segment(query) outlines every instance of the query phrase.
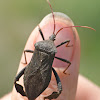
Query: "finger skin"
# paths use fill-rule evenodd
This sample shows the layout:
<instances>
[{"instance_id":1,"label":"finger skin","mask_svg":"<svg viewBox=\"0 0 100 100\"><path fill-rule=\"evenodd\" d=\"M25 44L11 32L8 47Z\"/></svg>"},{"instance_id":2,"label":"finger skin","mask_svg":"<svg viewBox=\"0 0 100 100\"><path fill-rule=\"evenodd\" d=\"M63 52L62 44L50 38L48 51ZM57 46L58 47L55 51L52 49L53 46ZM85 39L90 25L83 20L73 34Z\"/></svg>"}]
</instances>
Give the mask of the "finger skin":
<instances>
[{"instance_id":1,"label":"finger skin","mask_svg":"<svg viewBox=\"0 0 100 100\"><path fill-rule=\"evenodd\" d=\"M74 100L75 98L76 91L77 85L78 74L79 70L80 58L80 41L77 32L75 28L70 28L66 29L63 29L57 36L55 41L55 45L59 44L64 41L67 40L71 40L70 45L73 45L73 47L68 47L68 48L64 45L58 48L57 49L58 52L57 52L56 56L69 60L71 63L71 65L70 68L66 71L71 74L69 75L67 75L63 74L63 70L67 67L67 64L62 62L55 59L53 65L57 72L60 77L62 84L63 89L62 94L55 100ZM52 34L53 30L53 23L54 25L52 18L52 13L44 18L40 24L40 27L43 33L45 38L48 39L48 37ZM60 28L64 27L71 26L73 25L73 23L69 17L61 13L53 13L55 14L56 26L56 33ZM25 49L34 50L34 44L38 41L42 40L42 39L39 33L38 28L39 27L36 27L31 34L26 44ZM54 75L52 75L52 78L48 88L35 100L42 100L43 97L48 95L52 93L57 87L56 88L56 83ZM12 95L12 100L19 100L19 98L27 100L27 98L25 97L23 98L20 94L16 92L15 88L13 88ZM27 66L21 63L19 65L18 71L17 74L23 67ZM29 63L30 60L32 55L31 54L27 54L27 62ZM23 85L23 77L20 78L19 83ZM24 56L22 54L22 57L21 62L25 61L24 60Z\"/></svg>"},{"instance_id":2,"label":"finger skin","mask_svg":"<svg viewBox=\"0 0 100 100\"><path fill-rule=\"evenodd\" d=\"M100 100L100 87L97 86L90 81L84 77L80 75L79 74L78 85L76 96L76 99L74 100ZM11 93L10 93L6 95L0 99L1 100L11 100ZM22 100L20 97L18 100ZM81 88L82 87L84 88Z\"/></svg>"},{"instance_id":3,"label":"finger skin","mask_svg":"<svg viewBox=\"0 0 100 100\"><path fill-rule=\"evenodd\" d=\"M66 48L65 45L60 47L57 49L57 53L56 56L67 59L68 60L72 63L69 69L68 68L68 73L70 73L70 75L68 76L63 74L62 71L67 67L66 63L64 63L60 61L55 59L53 65L54 69L55 67L58 74L60 77L62 84L63 89L62 94L55 100L74 100L75 96L76 89L77 85L77 81L79 68L80 58L80 42L77 32L75 28L71 28L69 29L65 29L60 32L59 33L56 38L55 43L56 45L62 43L60 42L66 40L66 39L71 41L69 45L73 45L73 47ZM56 13L55 19L56 21L56 32L61 28L67 26L72 26L73 24L71 20L66 16L66 17L65 19L65 15L61 15L61 13ZM47 21L45 22L49 22L44 26L41 25L43 22L40 23L40 26L44 34L47 38L52 34L53 30L53 26L52 15L47 20L51 20L52 21ZM56 78L52 77L52 80L49 86L49 88L47 88L47 90L43 93L46 95L50 94L51 92L49 91L53 91L56 87L56 84L55 79ZM41 37L38 37L37 41L41 39ZM46 31L49 29L50 29L50 31ZM45 95L41 95L41 97L43 96ZM58 17L61 16L63 17ZM46 21L44 20L42 20L44 21ZM50 88L51 87L53 88Z\"/></svg>"},{"instance_id":4,"label":"finger skin","mask_svg":"<svg viewBox=\"0 0 100 100\"><path fill-rule=\"evenodd\" d=\"M12 96L11 92L5 95L1 98L0 99L1 100L11 100L11 94Z\"/></svg>"},{"instance_id":5,"label":"finger skin","mask_svg":"<svg viewBox=\"0 0 100 100\"><path fill-rule=\"evenodd\" d=\"M79 77L77 90L76 97L76 99L74 100L100 100L100 87L97 86L86 78L81 75Z\"/></svg>"}]
</instances>

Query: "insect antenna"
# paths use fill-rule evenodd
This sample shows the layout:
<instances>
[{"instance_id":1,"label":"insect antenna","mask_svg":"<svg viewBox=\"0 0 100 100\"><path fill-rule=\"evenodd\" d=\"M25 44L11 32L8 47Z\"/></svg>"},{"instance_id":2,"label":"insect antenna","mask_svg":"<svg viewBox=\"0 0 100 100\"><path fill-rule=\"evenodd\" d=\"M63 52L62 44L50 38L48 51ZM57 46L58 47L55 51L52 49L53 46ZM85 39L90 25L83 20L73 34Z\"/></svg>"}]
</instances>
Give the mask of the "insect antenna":
<instances>
[{"instance_id":1,"label":"insect antenna","mask_svg":"<svg viewBox=\"0 0 100 100\"><path fill-rule=\"evenodd\" d=\"M55 19L52 7L49 1L50 0L47 0L48 3L50 7L52 14L54 23L54 27L53 34L55 34Z\"/></svg>"},{"instance_id":2,"label":"insect antenna","mask_svg":"<svg viewBox=\"0 0 100 100\"><path fill-rule=\"evenodd\" d=\"M66 28L79 27L86 28L96 31L96 30L90 27L86 26L69 26L67 27L63 27L58 30L55 35L57 35L62 29Z\"/></svg>"}]
</instances>

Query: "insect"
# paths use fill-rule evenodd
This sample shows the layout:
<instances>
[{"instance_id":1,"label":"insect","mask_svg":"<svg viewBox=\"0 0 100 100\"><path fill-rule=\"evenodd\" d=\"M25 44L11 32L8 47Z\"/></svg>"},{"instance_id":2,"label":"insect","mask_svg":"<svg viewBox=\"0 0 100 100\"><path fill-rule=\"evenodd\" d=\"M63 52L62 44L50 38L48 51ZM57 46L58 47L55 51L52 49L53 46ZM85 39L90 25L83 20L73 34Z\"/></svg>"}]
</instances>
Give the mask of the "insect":
<instances>
[{"instance_id":1,"label":"insect","mask_svg":"<svg viewBox=\"0 0 100 100\"><path fill-rule=\"evenodd\" d=\"M41 37L42 37L43 41L38 41L40 42L35 43L35 49L34 51L30 50L24 50L25 62L27 64L26 56L26 52L33 53L30 63L25 67L21 70L15 78L14 84L15 84L16 91L22 95L23 96L27 96L29 100L34 100L47 88L49 84L51 79L51 76L52 70L56 79L58 91L54 91L51 95L44 97L44 100L47 99L52 100L50 99L55 99L61 94L62 90L62 85L59 77L57 73L53 67L52 68L52 64L54 59L55 58L62 61L66 63L68 63L68 65L64 71L62 72L65 74L66 74L66 70L68 69L71 64L71 62L65 59L58 57L55 56L55 55L57 52L57 48L58 48L63 45L66 44L67 47L68 45L70 41L71 40L67 40L56 46L55 47L54 41L56 40L56 36L59 32L65 28L76 27L82 27L89 28L91 27L81 26L72 26L64 27L60 29L55 33L55 20L53 11L50 3L49 0L48 1L48 2L52 12L54 24L54 28L53 33L49 38L48 40L45 40L44 36L40 27L38 26ZM25 91L24 91L22 86L21 85L17 83L22 75L24 75L24 81Z\"/></svg>"}]
</instances>

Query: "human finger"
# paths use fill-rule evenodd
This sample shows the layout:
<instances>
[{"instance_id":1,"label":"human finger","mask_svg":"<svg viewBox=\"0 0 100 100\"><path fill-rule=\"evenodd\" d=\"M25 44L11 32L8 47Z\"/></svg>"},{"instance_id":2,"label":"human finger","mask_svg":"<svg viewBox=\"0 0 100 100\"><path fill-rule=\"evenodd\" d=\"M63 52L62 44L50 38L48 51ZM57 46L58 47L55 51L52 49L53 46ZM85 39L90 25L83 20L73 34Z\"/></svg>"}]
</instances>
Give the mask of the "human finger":
<instances>
[{"instance_id":1,"label":"human finger","mask_svg":"<svg viewBox=\"0 0 100 100\"><path fill-rule=\"evenodd\" d=\"M65 63L56 59L54 60L53 65L53 66L56 70L61 80L63 90L61 94L56 100L74 100L76 92L77 84L78 75L80 59L80 41L77 32L75 28L66 28L59 32L59 33L56 38L55 43L55 45L57 45L66 40L70 40L69 46L70 45L74 45L71 47L67 47L64 45L58 48L57 47L57 52L56 56L69 60L72 63L66 72L71 74L69 75L65 75L63 72L68 65L68 64ZM45 38L46 39L48 39L50 35L51 35L53 31L53 27L54 23L52 19L52 14L51 14L49 15L48 15L42 20L40 24L39 24ZM73 23L69 17L64 14L56 12L55 14L54 12L55 18L56 29L55 32L57 32L60 28L69 26L73 26ZM27 42L24 50L28 49L33 50L34 50L34 44L37 42L42 40L41 36L39 32L38 27L36 27L33 31L29 38ZM56 88L56 83L54 75L52 75L52 78L49 87L35 100L39 100L48 95L52 93L57 87ZM12 100L19 100L19 98L22 98L20 94L16 92L15 87L13 90L12 96ZM19 68L17 73L23 68L27 65L22 64L21 62L25 60L24 56L22 54L22 58L20 63ZM31 54L27 54L27 61L29 64L32 55ZM23 85L23 77L20 78L19 83ZM24 98L22 99L26 99L28 98Z\"/></svg>"}]
</instances>

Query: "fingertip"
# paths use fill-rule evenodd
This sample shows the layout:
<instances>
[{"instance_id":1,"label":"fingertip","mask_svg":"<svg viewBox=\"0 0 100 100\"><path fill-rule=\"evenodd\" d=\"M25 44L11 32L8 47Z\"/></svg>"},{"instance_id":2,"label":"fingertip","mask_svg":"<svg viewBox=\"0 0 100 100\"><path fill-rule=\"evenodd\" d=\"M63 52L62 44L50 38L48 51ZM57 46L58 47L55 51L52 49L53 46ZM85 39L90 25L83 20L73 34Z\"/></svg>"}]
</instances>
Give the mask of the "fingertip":
<instances>
[{"instance_id":1,"label":"fingertip","mask_svg":"<svg viewBox=\"0 0 100 100\"><path fill-rule=\"evenodd\" d=\"M62 47L57 48L57 52L56 56L66 59L71 62L71 64L67 71L70 75L66 75L63 73L64 69L69 65L64 62L60 61L56 59L55 59L53 63L53 67L55 68L61 79L63 89L62 94L56 99L59 100L63 100L67 99L70 100L74 100L75 98L76 91L77 87L77 83L79 71L80 59L80 40L76 29L74 28L67 28L69 29L64 29L60 32L59 33L56 38L55 43L55 45L57 45L66 40L70 40L69 46L70 45L74 45L71 47L65 47L65 45L61 46ZM52 18L52 14L47 15L42 21L41 20L40 27L44 35L45 39L48 39L53 33L53 27L54 23ZM57 32L60 28L74 25L71 19L66 15L62 13L56 12L54 13L55 17L56 28L55 32ZM51 82L49 86L49 90L48 88L45 90L48 90L44 92L45 94L46 92L47 96L50 90L54 90L54 89L56 85L55 83L56 83L54 76L53 74ZM40 35L38 35L38 37L36 41L37 42L41 40L42 40Z\"/></svg>"}]
</instances>

